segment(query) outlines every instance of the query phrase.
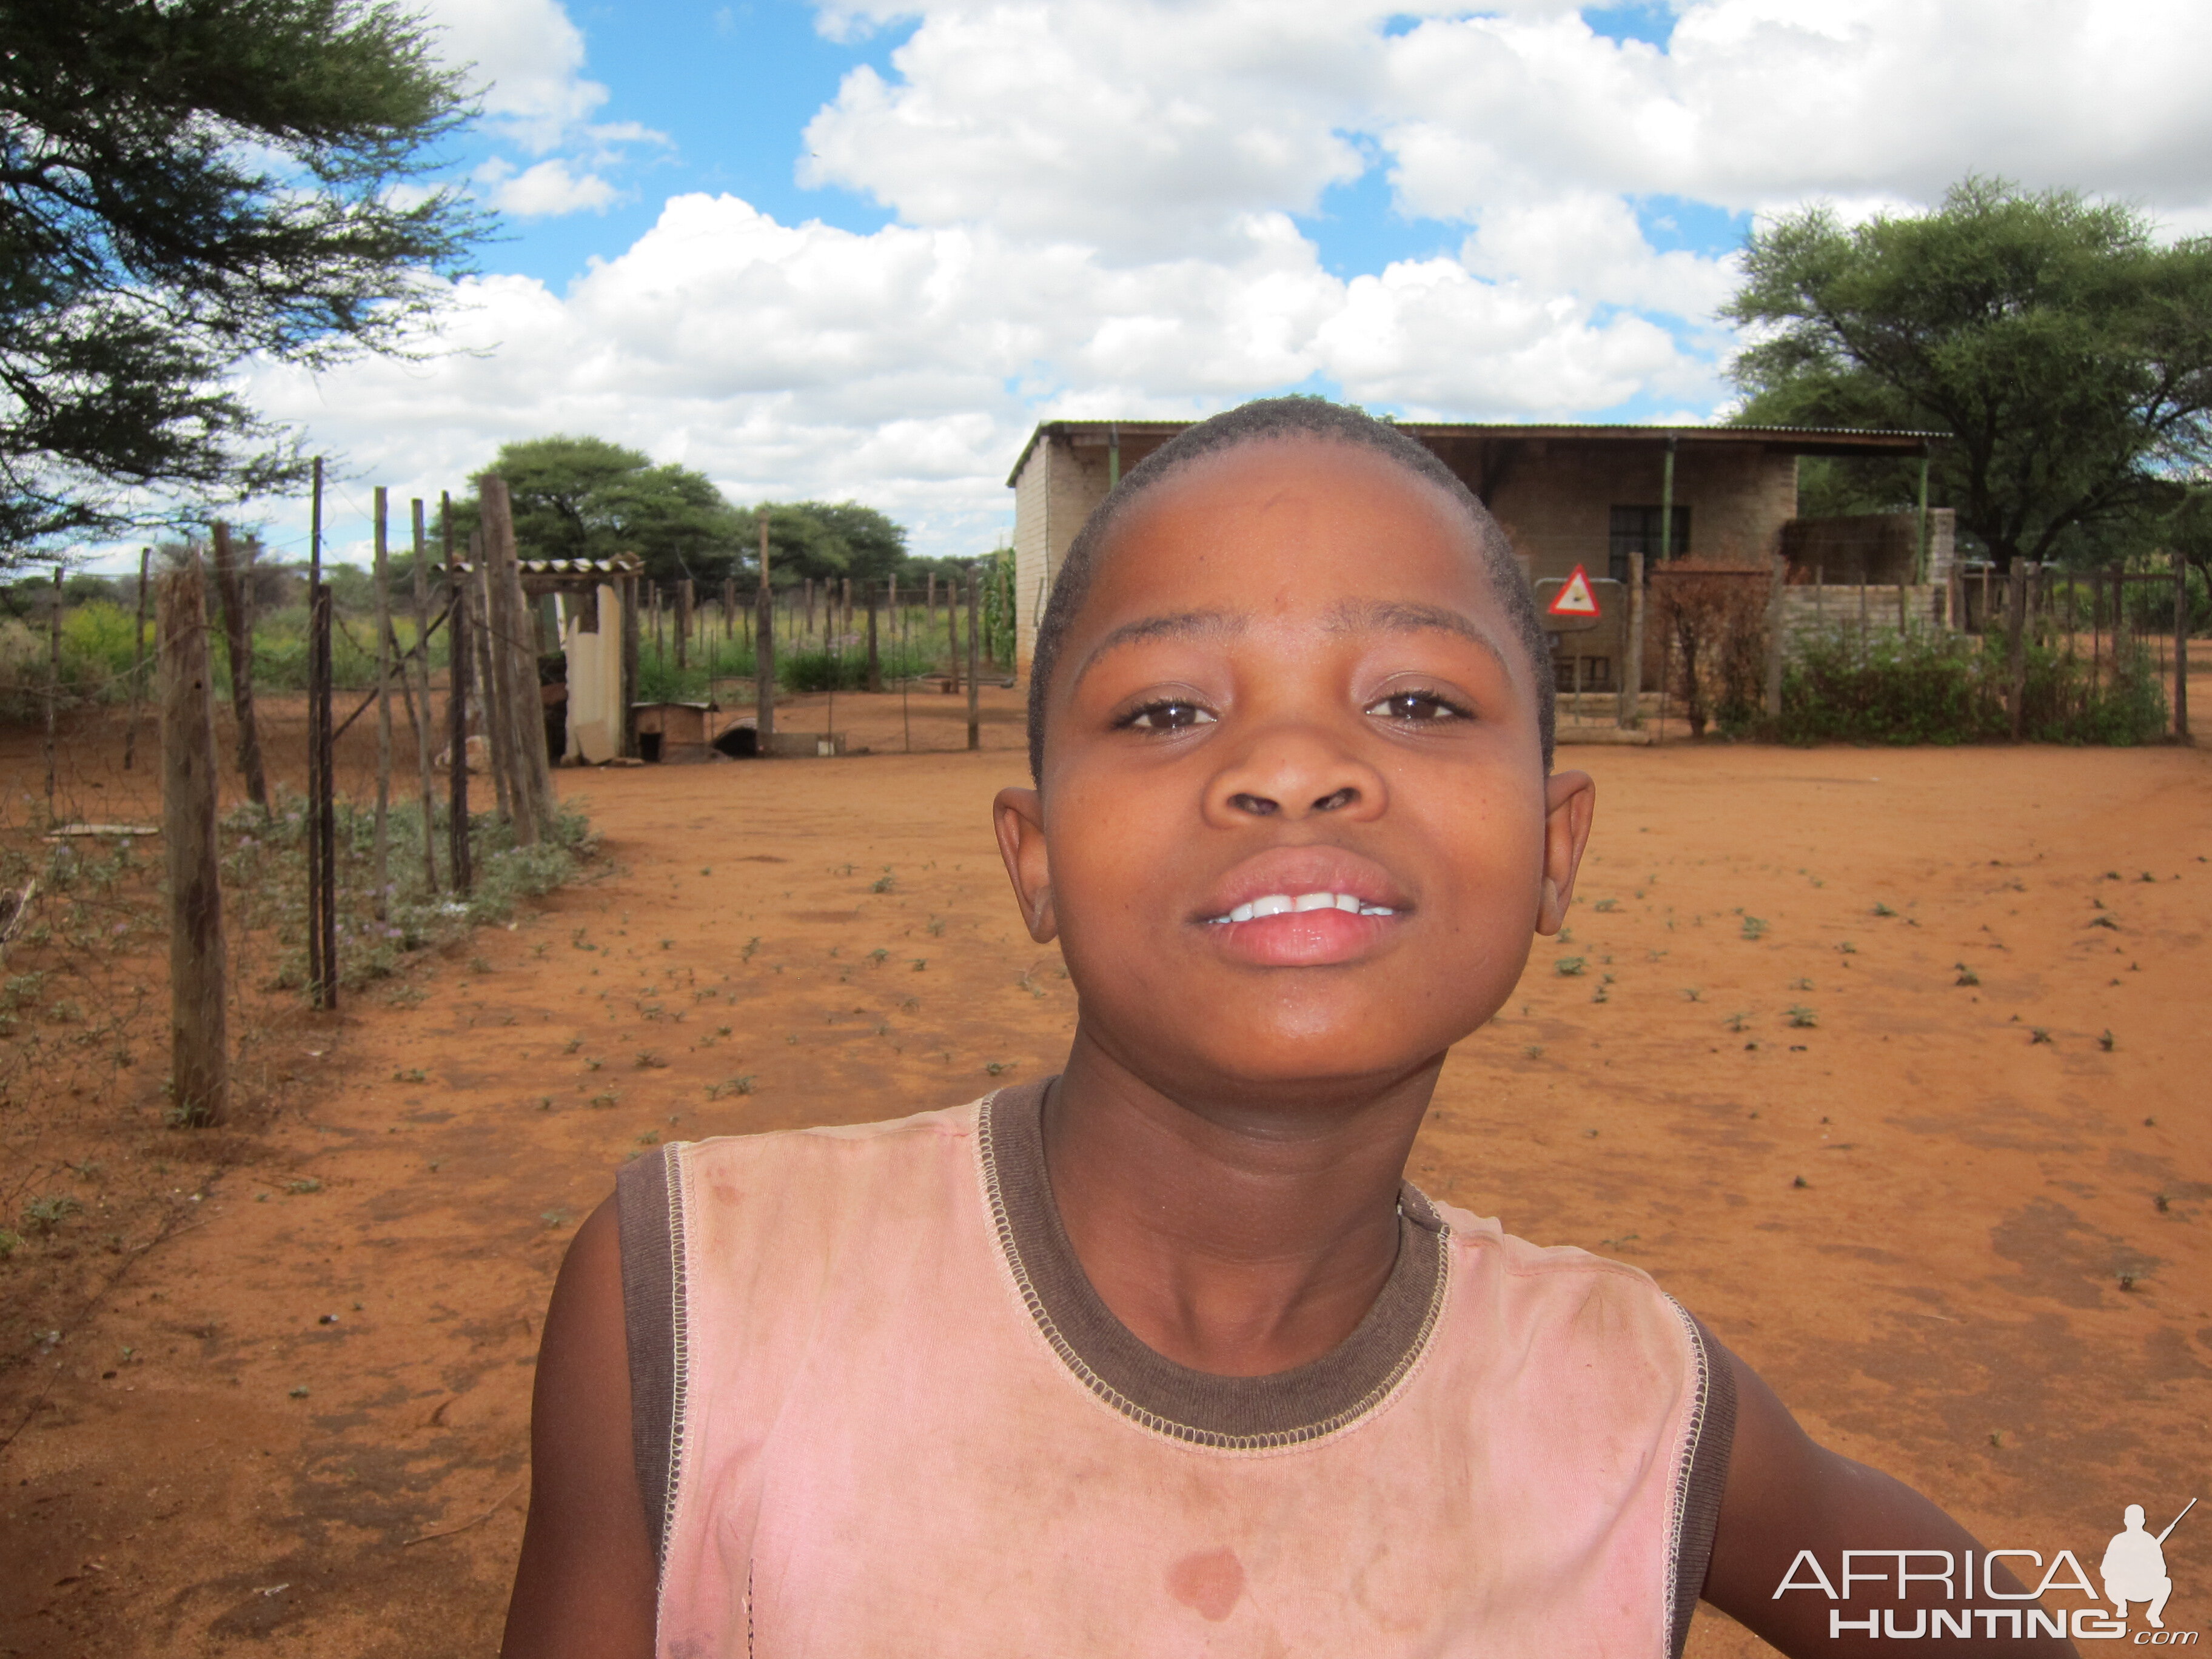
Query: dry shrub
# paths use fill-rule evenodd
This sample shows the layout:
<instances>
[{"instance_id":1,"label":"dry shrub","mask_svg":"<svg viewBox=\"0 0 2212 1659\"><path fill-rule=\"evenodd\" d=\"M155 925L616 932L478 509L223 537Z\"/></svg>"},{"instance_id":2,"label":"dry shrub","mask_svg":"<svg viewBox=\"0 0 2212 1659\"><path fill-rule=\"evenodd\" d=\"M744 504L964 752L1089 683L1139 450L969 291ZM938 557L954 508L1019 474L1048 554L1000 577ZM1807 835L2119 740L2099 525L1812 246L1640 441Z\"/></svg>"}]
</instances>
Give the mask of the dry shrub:
<instances>
[{"instance_id":1,"label":"dry shrub","mask_svg":"<svg viewBox=\"0 0 2212 1659\"><path fill-rule=\"evenodd\" d=\"M1770 578L1766 567L1716 558L1684 557L1656 568L1650 576L1650 612L1657 637L1669 661L1669 690L1680 699L1693 736L1702 736L1711 724L1733 732L1754 724L1761 705L1767 635L1765 614Z\"/></svg>"}]
</instances>

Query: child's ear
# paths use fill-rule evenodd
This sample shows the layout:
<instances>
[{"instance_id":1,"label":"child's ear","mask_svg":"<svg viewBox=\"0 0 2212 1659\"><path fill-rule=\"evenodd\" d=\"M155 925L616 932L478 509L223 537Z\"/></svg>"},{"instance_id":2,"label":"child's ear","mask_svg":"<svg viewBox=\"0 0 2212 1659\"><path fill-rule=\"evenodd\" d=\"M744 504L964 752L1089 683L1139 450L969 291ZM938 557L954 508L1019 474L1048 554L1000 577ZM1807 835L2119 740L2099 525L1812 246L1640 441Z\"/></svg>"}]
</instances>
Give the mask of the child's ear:
<instances>
[{"instance_id":1,"label":"child's ear","mask_svg":"<svg viewBox=\"0 0 2212 1659\"><path fill-rule=\"evenodd\" d=\"M1593 824L1595 781L1583 771L1553 773L1546 781L1547 804L1541 893L1536 932L1547 935L1556 933L1565 921L1577 872Z\"/></svg>"},{"instance_id":2,"label":"child's ear","mask_svg":"<svg viewBox=\"0 0 2212 1659\"><path fill-rule=\"evenodd\" d=\"M1042 945L1057 935L1039 793L1035 789L1011 787L1000 791L994 804L994 827L1000 852L1032 939Z\"/></svg>"}]
</instances>

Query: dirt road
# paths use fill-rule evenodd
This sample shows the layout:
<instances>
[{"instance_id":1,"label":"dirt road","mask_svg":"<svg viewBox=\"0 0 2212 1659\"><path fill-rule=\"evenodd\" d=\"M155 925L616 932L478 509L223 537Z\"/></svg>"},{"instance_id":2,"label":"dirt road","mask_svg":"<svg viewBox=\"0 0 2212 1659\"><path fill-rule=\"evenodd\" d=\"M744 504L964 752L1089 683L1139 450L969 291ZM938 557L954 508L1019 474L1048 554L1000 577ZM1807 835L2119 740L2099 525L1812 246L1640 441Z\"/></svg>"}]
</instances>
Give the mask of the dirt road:
<instances>
[{"instance_id":1,"label":"dirt road","mask_svg":"<svg viewBox=\"0 0 2212 1659\"><path fill-rule=\"evenodd\" d=\"M1925 1487L1993 1543L2100 1551L2130 1501L2169 1515L2212 1474L2212 1123L2203 1104L2204 992L2212 958L2212 774L2196 751L1810 751L1680 748L1568 751L1600 780L1599 830L1567 938L1540 945L1509 1009L1452 1056L1413 1173L1426 1188L1541 1242L1580 1243L1644 1266L1765 1374L1817 1436ZM129 1656L276 1650L321 1656L491 1650L526 1502L526 1409L538 1322L564 1242L623 1159L659 1139L903 1115L1054 1068L1074 1012L1056 957L1018 929L985 823L991 790L1018 777L1018 725L998 720L988 752L561 775L605 835L605 874L298 1037L295 1104L243 1137L240 1160L198 1194L200 1224L144 1256L90 1322L38 1361L46 1401L0 1457L0 1653ZM2171 1542L2177 1626L2212 1618L2212 1530ZM1693 1654L1764 1651L1723 1620L1700 1619ZM890 733L893 698L863 713Z\"/></svg>"}]
</instances>

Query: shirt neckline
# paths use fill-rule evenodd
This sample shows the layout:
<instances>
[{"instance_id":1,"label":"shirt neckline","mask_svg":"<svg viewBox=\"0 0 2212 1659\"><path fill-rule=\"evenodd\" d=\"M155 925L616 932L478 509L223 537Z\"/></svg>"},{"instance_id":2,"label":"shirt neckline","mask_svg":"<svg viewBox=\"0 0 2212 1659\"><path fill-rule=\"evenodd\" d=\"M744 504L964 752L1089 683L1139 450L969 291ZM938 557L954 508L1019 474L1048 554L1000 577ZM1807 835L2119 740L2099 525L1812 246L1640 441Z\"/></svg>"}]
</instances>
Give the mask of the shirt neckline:
<instances>
[{"instance_id":1,"label":"shirt neckline","mask_svg":"<svg viewBox=\"0 0 2212 1659\"><path fill-rule=\"evenodd\" d=\"M1158 1353L1133 1334L1100 1298L1074 1254L1050 1190L1042 1129L1042 1106L1054 1078L998 1091L981 1103L978 1120L979 1157L1000 1243L1029 1311L1063 1363L1097 1395L1134 1422L1175 1438L1229 1449L1255 1449L1300 1443L1343 1429L1376 1408L1414 1368L1441 1313L1447 1285L1446 1224L1418 1188L1401 1186L1399 1249L1389 1279L1360 1324L1332 1351L1292 1370L1261 1376L1227 1376L1191 1370Z\"/></svg>"}]
</instances>

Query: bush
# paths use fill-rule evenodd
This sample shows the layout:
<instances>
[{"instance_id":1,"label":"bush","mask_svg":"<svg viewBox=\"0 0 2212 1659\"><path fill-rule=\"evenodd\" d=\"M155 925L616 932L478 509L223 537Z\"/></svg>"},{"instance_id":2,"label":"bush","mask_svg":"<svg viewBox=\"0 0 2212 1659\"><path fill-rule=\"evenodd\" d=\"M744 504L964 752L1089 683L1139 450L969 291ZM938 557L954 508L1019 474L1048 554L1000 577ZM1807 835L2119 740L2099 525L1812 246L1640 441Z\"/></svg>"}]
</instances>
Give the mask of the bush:
<instances>
[{"instance_id":1,"label":"bush","mask_svg":"<svg viewBox=\"0 0 2212 1659\"><path fill-rule=\"evenodd\" d=\"M1862 640L1855 629L1838 627L1802 636L1784 673L1783 712L1778 735L1783 741L1803 744L1837 741L1910 744L2006 740L2012 728L2004 696L2008 655L2002 634L1978 636L1919 630ZM2138 646L2097 681L2087 661L2049 644L2028 644L2022 734L2028 741L2127 745L2158 741L2168 727L2167 703L2150 656Z\"/></svg>"}]
</instances>

